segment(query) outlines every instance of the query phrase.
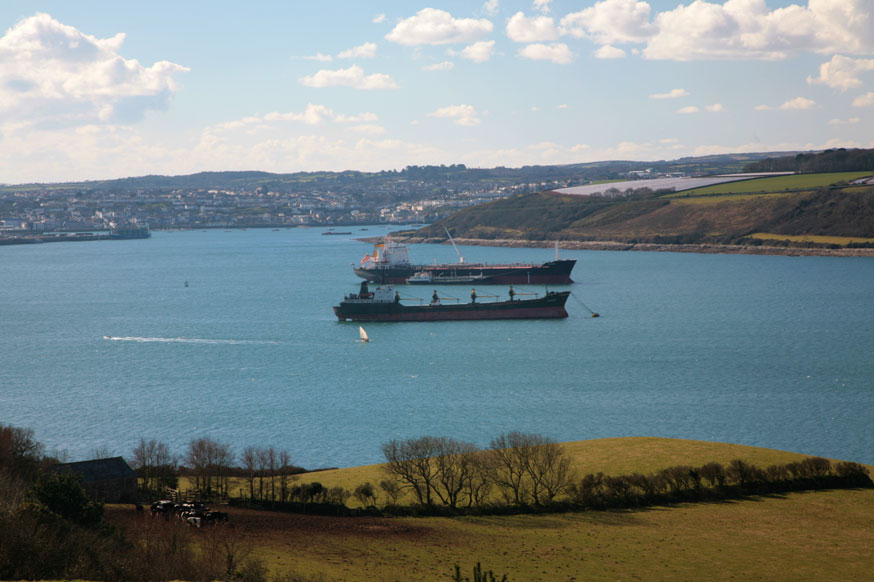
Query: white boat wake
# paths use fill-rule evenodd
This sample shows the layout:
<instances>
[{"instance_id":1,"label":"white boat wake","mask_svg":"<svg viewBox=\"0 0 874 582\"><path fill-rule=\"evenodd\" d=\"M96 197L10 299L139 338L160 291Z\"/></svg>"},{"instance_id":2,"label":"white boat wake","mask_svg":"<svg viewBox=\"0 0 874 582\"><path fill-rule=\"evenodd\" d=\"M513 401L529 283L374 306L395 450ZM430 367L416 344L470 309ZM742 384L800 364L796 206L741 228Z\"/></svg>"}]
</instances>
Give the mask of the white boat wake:
<instances>
[{"instance_id":1,"label":"white boat wake","mask_svg":"<svg viewBox=\"0 0 874 582\"><path fill-rule=\"evenodd\" d=\"M104 336L104 340L129 342L146 343L156 342L157 343L176 343L199 344L241 345L254 344L276 344L279 342L263 340L244 340L222 339L190 338L186 338L178 337L174 338L162 337L146 337L126 336L122 337L110 336Z\"/></svg>"}]
</instances>

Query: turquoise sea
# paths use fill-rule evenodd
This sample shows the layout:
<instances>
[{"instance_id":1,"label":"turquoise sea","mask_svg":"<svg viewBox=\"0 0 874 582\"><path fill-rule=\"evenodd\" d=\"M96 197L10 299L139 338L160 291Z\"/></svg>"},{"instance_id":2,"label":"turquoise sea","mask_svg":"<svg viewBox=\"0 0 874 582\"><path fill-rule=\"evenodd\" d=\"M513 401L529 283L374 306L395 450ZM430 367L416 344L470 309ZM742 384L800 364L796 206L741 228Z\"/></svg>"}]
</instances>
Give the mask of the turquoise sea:
<instances>
[{"instance_id":1,"label":"turquoise sea","mask_svg":"<svg viewBox=\"0 0 874 582\"><path fill-rule=\"evenodd\" d=\"M389 439L432 435L449 436L486 446L495 435L514 430L540 433L561 441L639 435L723 441L874 463L874 259L625 252L562 251L562 256L577 258L567 321L388 323L366 325L371 343L358 342L358 324L336 322L330 307L359 284L351 269L371 247L348 236L321 236L322 229L155 232L150 240L69 243L0 247L0 423L33 428L39 441L72 460L87 459L98 448L127 457L140 438L159 439L181 454L191 440L205 435L232 445L237 452L249 445L285 447L295 463L309 468L380 463L380 445ZM460 247L469 262L550 261L553 249ZM449 245L411 246L411 256L421 263L456 259ZM469 287L444 287L444 294L467 298ZM428 297L432 288L410 287L402 295ZM379 235L387 230L375 225L352 236ZM593 319L580 301L602 315Z\"/></svg>"}]
</instances>

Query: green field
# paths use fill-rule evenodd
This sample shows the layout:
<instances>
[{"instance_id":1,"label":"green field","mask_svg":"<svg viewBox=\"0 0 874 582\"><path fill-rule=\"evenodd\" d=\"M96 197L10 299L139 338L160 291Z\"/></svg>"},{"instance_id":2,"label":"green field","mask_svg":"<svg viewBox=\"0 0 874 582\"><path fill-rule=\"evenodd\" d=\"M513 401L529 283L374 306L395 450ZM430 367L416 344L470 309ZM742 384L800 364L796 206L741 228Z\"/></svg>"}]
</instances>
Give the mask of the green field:
<instances>
[{"instance_id":1,"label":"green field","mask_svg":"<svg viewBox=\"0 0 874 582\"><path fill-rule=\"evenodd\" d=\"M764 178L760 178L726 183L674 193L664 196L666 198L675 198L729 194L774 193L778 192L812 190L825 187L842 182L847 182L864 177L871 176L872 172L843 172L839 173L801 174Z\"/></svg>"},{"instance_id":2,"label":"green field","mask_svg":"<svg viewBox=\"0 0 874 582\"><path fill-rule=\"evenodd\" d=\"M834 244L842 246L846 246L852 243L870 243L874 242L874 238L854 237L823 236L811 235L798 235L798 236L767 233L755 233L749 236L752 238L762 240L787 241L799 243Z\"/></svg>"}]
</instances>

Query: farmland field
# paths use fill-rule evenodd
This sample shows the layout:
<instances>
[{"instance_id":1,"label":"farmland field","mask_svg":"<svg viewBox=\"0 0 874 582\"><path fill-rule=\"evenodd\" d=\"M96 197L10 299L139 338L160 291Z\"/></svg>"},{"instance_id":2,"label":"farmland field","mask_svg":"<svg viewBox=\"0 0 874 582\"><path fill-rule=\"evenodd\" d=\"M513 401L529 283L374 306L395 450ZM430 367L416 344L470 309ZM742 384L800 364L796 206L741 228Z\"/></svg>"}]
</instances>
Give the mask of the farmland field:
<instances>
[{"instance_id":1,"label":"farmland field","mask_svg":"<svg viewBox=\"0 0 874 582\"><path fill-rule=\"evenodd\" d=\"M726 194L745 194L792 191L821 188L840 182L849 182L853 180L871 175L871 172L844 172L840 173L799 174L732 182L693 189L666 195L665 198L672 198Z\"/></svg>"},{"instance_id":2,"label":"farmland field","mask_svg":"<svg viewBox=\"0 0 874 582\"><path fill-rule=\"evenodd\" d=\"M874 238L854 237L825 236L807 235L798 235L798 236L767 233L755 233L749 236L752 238L762 240L777 240L795 242L823 244L835 244L845 246L851 243L870 243L874 242Z\"/></svg>"},{"instance_id":3,"label":"farmland field","mask_svg":"<svg viewBox=\"0 0 874 582\"><path fill-rule=\"evenodd\" d=\"M630 510L593 511L558 514L440 518L338 518L277 513L229 507L233 533L274 576L296 573L325 581L450 580L454 564L460 564L468 577L476 561L512 582L638 579L652 580L735 579L758 580L851 580L874 568L874 527L874 489L796 493L713 503L695 503ZM800 459L803 455L775 450L707 442L652 438L626 438L566 443L580 472L601 471L607 473L646 472L681 463L694 464L740 458L761 466ZM382 479L378 466L312 473L301 480L317 480L328 486ZM153 518L137 514L128 506L111 506L107 517L134 537ZM206 531L192 531L184 535L212 535Z\"/></svg>"}]
</instances>

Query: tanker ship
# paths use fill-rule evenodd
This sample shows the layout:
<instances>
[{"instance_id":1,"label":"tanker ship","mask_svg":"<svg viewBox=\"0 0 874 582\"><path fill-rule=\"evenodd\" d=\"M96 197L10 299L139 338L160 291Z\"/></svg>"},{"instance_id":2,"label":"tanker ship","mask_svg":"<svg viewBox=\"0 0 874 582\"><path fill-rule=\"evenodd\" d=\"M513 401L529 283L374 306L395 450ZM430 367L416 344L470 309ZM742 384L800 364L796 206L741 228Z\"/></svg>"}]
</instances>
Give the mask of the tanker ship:
<instances>
[{"instance_id":1,"label":"tanker ship","mask_svg":"<svg viewBox=\"0 0 874 582\"><path fill-rule=\"evenodd\" d=\"M392 285L379 286L372 292L368 289L367 281L362 281L359 293L346 295L339 305L332 307L339 321L370 322L406 322L520 319L557 319L569 317L564 305L571 291L548 292L543 296L530 299L513 299L516 295L511 286L509 292L509 300L481 301L473 290L470 303L447 303L447 298L441 298L435 291L430 304L404 305L399 295Z\"/></svg>"},{"instance_id":2,"label":"tanker ship","mask_svg":"<svg viewBox=\"0 0 874 582\"><path fill-rule=\"evenodd\" d=\"M410 261L407 246L393 241L387 236L383 241L375 244L373 253L365 256L361 261L359 266L353 269L356 275L370 282L382 284L405 284L409 283L446 284L569 284L573 282L570 275L577 260L558 259L540 264L525 263L503 264L466 263L459 253L459 263L433 264L415 264ZM450 241L455 245L450 236Z\"/></svg>"}]
</instances>

